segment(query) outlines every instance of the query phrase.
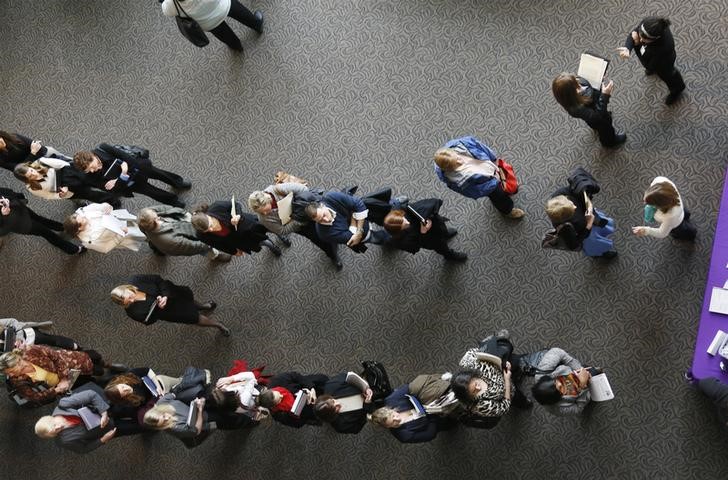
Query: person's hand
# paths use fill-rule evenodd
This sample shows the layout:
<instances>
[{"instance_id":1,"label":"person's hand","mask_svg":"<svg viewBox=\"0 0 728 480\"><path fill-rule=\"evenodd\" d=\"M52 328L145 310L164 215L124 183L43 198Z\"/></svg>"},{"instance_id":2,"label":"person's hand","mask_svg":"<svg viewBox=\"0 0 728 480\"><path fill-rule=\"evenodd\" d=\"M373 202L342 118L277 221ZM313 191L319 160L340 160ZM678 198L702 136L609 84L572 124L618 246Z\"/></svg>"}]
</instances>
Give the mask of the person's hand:
<instances>
[{"instance_id":1,"label":"person's hand","mask_svg":"<svg viewBox=\"0 0 728 480\"><path fill-rule=\"evenodd\" d=\"M591 377L591 374L588 369L582 367L574 372L577 376L579 383L581 387L586 387Z\"/></svg>"},{"instance_id":2,"label":"person's hand","mask_svg":"<svg viewBox=\"0 0 728 480\"><path fill-rule=\"evenodd\" d=\"M110 180L105 183L104 188L107 190L111 190L115 187L117 180L118 179L112 179L114 180Z\"/></svg>"},{"instance_id":3,"label":"person's hand","mask_svg":"<svg viewBox=\"0 0 728 480\"><path fill-rule=\"evenodd\" d=\"M636 31L632 31L631 36L633 41L635 45L640 45L641 43L640 38L637 32Z\"/></svg>"},{"instance_id":4,"label":"person's hand","mask_svg":"<svg viewBox=\"0 0 728 480\"><path fill-rule=\"evenodd\" d=\"M69 192L68 187L61 187L61 188L58 193L59 198L66 198Z\"/></svg>"},{"instance_id":5,"label":"person's hand","mask_svg":"<svg viewBox=\"0 0 728 480\"><path fill-rule=\"evenodd\" d=\"M236 256L242 256L246 255L246 252L242 251L244 250L237 249L235 255Z\"/></svg>"},{"instance_id":6,"label":"person's hand","mask_svg":"<svg viewBox=\"0 0 728 480\"><path fill-rule=\"evenodd\" d=\"M156 301L157 299L157 307L161 309L163 309L165 308L167 303L168 297L164 296L157 296Z\"/></svg>"},{"instance_id":7,"label":"person's hand","mask_svg":"<svg viewBox=\"0 0 728 480\"><path fill-rule=\"evenodd\" d=\"M1 213L4 217L5 216L9 215L11 211L10 206L10 200L4 197L0 197L0 215Z\"/></svg>"},{"instance_id":8,"label":"person's hand","mask_svg":"<svg viewBox=\"0 0 728 480\"><path fill-rule=\"evenodd\" d=\"M357 233L353 234L351 238L347 241L347 246L351 247L360 244L363 239L364 234L361 232L357 231Z\"/></svg>"},{"instance_id":9,"label":"person's hand","mask_svg":"<svg viewBox=\"0 0 728 480\"><path fill-rule=\"evenodd\" d=\"M364 399L364 403L370 403L372 399L373 393L374 392L370 389L372 388L367 388L364 394L363 393Z\"/></svg>"},{"instance_id":10,"label":"person's hand","mask_svg":"<svg viewBox=\"0 0 728 480\"><path fill-rule=\"evenodd\" d=\"M114 428L105 434L100 438L100 442L103 444L109 443L108 442L115 436L117 429L118 428Z\"/></svg>"},{"instance_id":11,"label":"person's hand","mask_svg":"<svg viewBox=\"0 0 728 480\"><path fill-rule=\"evenodd\" d=\"M503 370L504 378L506 381L510 381L512 374L511 363L507 361Z\"/></svg>"},{"instance_id":12,"label":"person's hand","mask_svg":"<svg viewBox=\"0 0 728 480\"><path fill-rule=\"evenodd\" d=\"M231 221L230 221L233 226L237 227L241 218L241 215L238 214L231 217Z\"/></svg>"},{"instance_id":13,"label":"person's hand","mask_svg":"<svg viewBox=\"0 0 728 480\"><path fill-rule=\"evenodd\" d=\"M67 379L63 379L55 386L54 391L57 393L65 393L70 387L70 383Z\"/></svg>"},{"instance_id":14,"label":"person's hand","mask_svg":"<svg viewBox=\"0 0 728 480\"><path fill-rule=\"evenodd\" d=\"M621 59L628 59L630 56L630 50L625 47L620 47L616 49Z\"/></svg>"},{"instance_id":15,"label":"person's hand","mask_svg":"<svg viewBox=\"0 0 728 480\"><path fill-rule=\"evenodd\" d=\"M197 407L199 411L202 411L204 408L206 402L205 398L197 398L195 401Z\"/></svg>"},{"instance_id":16,"label":"person's hand","mask_svg":"<svg viewBox=\"0 0 728 480\"><path fill-rule=\"evenodd\" d=\"M113 211L113 206L107 203L104 203L102 204L103 208L103 213L106 214L111 214Z\"/></svg>"},{"instance_id":17,"label":"person's hand","mask_svg":"<svg viewBox=\"0 0 728 480\"><path fill-rule=\"evenodd\" d=\"M41 142L35 140L31 142L30 149L31 154L36 155L41 148L42 146Z\"/></svg>"},{"instance_id":18,"label":"person's hand","mask_svg":"<svg viewBox=\"0 0 728 480\"><path fill-rule=\"evenodd\" d=\"M100 425L103 429L104 428L107 426L109 419L108 414L106 411L102 413L100 421Z\"/></svg>"},{"instance_id":19,"label":"person's hand","mask_svg":"<svg viewBox=\"0 0 728 480\"><path fill-rule=\"evenodd\" d=\"M593 212L590 210L585 213L586 227L588 231L592 228L593 224L595 218Z\"/></svg>"},{"instance_id":20,"label":"person's hand","mask_svg":"<svg viewBox=\"0 0 728 480\"><path fill-rule=\"evenodd\" d=\"M232 381L231 377L224 377L217 380L216 384L216 388L221 388L232 383Z\"/></svg>"},{"instance_id":21,"label":"person's hand","mask_svg":"<svg viewBox=\"0 0 728 480\"><path fill-rule=\"evenodd\" d=\"M122 227L121 230L126 234L128 234L128 227Z\"/></svg>"},{"instance_id":22,"label":"person's hand","mask_svg":"<svg viewBox=\"0 0 728 480\"><path fill-rule=\"evenodd\" d=\"M647 235L647 231L645 227L644 227L638 226L640 227L633 227L632 230L633 234L639 237L643 237Z\"/></svg>"},{"instance_id":23,"label":"person's hand","mask_svg":"<svg viewBox=\"0 0 728 480\"><path fill-rule=\"evenodd\" d=\"M611 95L613 91L614 86L614 82L611 80L607 83L602 83L602 93L607 95Z\"/></svg>"},{"instance_id":24,"label":"person's hand","mask_svg":"<svg viewBox=\"0 0 728 480\"><path fill-rule=\"evenodd\" d=\"M312 389L303 389L307 392L308 396L308 404L314 404L316 400L317 396L315 389L311 388Z\"/></svg>"},{"instance_id":25,"label":"person's hand","mask_svg":"<svg viewBox=\"0 0 728 480\"><path fill-rule=\"evenodd\" d=\"M432 228L432 222L429 218L428 220L426 220L425 224L421 224L420 229L420 233L424 235L425 234Z\"/></svg>"}]
</instances>

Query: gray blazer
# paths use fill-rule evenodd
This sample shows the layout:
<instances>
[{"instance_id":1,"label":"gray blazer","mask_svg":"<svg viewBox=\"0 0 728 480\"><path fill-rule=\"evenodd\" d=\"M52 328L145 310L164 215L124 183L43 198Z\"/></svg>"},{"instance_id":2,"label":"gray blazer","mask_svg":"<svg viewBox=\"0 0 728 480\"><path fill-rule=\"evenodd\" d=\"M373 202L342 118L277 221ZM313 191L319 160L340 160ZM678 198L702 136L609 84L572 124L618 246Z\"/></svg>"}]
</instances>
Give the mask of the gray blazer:
<instances>
[{"instance_id":1,"label":"gray blazer","mask_svg":"<svg viewBox=\"0 0 728 480\"><path fill-rule=\"evenodd\" d=\"M554 378L558 376L567 375L573 371L583 367L581 363L567 352L559 348L550 348L543 356L537 366L540 371L552 372L549 375ZM578 396L562 396L561 400L557 403L552 405L544 405L545 409L554 415L561 416L580 414L591 399L589 388L585 388ZM536 381L543 375L539 374L534 377Z\"/></svg>"},{"instance_id":2,"label":"gray blazer","mask_svg":"<svg viewBox=\"0 0 728 480\"><path fill-rule=\"evenodd\" d=\"M106 427L98 427L92 430L87 430L83 423L60 431L55 440L57 445L63 448L79 453L87 453L101 446L100 438L115 427L110 419ZM93 390L84 390L61 399L51 415L56 416L74 416L79 417L78 410L83 407L88 407L100 415L110 409L103 397Z\"/></svg>"},{"instance_id":3,"label":"gray blazer","mask_svg":"<svg viewBox=\"0 0 728 480\"><path fill-rule=\"evenodd\" d=\"M181 439L193 438L199 435L194 425L187 425L186 421L191 407L188 404L176 399L175 394L169 393L163 396L157 401L156 405L170 405L174 408L176 424L170 429L165 431ZM207 413L203 411L203 423L201 435L215 428L214 425L207 421Z\"/></svg>"},{"instance_id":4,"label":"gray blazer","mask_svg":"<svg viewBox=\"0 0 728 480\"><path fill-rule=\"evenodd\" d=\"M190 221L191 215L183 209L164 205L157 205L149 208L157 213L164 223L158 231L149 231L142 229L149 242L166 255L175 256L188 256L206 254L211 251L211 247L200 240Z\"/></svg>"}]
</instances>

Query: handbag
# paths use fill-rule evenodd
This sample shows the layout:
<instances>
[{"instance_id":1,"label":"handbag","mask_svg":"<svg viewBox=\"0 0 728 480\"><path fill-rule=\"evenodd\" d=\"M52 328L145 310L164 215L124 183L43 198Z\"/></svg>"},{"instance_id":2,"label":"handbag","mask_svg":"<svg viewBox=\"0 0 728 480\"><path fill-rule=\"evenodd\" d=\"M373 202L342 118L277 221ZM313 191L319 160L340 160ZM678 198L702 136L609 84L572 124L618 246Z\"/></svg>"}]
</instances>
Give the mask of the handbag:
<instances>
[{"instance_id":1,"label":"handbag","mask_svg":"<svg viewBox=\"0 0 728 480\"><path fill-rule=\"evenodd\" d=\"M501 182L501 186L504 192L510 195L517 193L518 191L519 184L512 165L504 160L499 158L496 162L500 176Z\"/></svg>"},{"instance_id":2,"label":"handbag","mask_svg":"<svg viewBox=\"0 0 728 480\"><path fill-rule=\"evenodd\" d=\"M203 47L209 44L209 39L197 21L188 16L179 4L177 0L173 0L177 11L177 16L174 16L179 30L183 36L196 46ZM180 16L180 10L184 16L185 17Z\"/></svg>"}]
</instances>

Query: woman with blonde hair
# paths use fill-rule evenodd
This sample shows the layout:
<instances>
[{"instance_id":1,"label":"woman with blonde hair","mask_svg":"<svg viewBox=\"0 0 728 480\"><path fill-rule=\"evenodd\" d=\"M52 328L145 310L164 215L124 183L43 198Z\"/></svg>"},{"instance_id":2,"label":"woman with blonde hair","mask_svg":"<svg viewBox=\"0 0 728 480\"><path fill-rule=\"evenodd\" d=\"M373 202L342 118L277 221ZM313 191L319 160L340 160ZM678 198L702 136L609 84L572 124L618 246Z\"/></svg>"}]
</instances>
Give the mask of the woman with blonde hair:
<instances>
[{"instance_id":1,"label":"woman with blonde hair","mask_svg":"<svg viewBox=\"0 0 728 480\"><path fill-rule=\"evenodd\" d=\"M216 428L215 424L208 421L208 416L204 409L205 405L205 398L198 398L192 401L189 405L177 399L174 394L168 393L161 397L154 406L144 414L143 421L144 426L150 429L164 431L180 439L189 447L197 446ZM190 409L197 410L192 415L192 422L188 424L187 421L190 415Z\"/></svg>"},{"instance_id":2,"label":"woman with blonde hair","mask_svg":"<svg viewBox=\"0 0 728 480\"><path fill-rule=\"evenodd\" d=\"M690 212L684 208L681 197L674 183L665 177L657 176L652 182L644 194L645 212L644 218L646 222L656 221L660 227L638 226L632 228L633 233L639 237L650 236L658 238L664 238L670 236L677 240L694 241L697 234L697 230L690 220Z\"/></svg>"},{"instance_id":3,"label":"woman with blonde hair","mask_svg":"<svg viewBox=\"0 0 728 480\"><path fill-rule=\"evenodd\" d=\"M113 302L123 306L129 318L149 326L159 320L176 323L192 324L202 327L211 327L218 328L224 336L230 336L230 330L220 322L202 314L202 310L210 312L216 308L216 303L212 301L202 304L195 301L193 292L189 287L177 285L157 275L135 275L128 284L117 286L110 292Z\"/></svg>"},{"instance_id":4,"label":"woman with blonde hair","mask_svg":"<svg viewBox=\"0 0 728 480\"><path fill-rule=\"evenodd\" d=\"M561 73L552 81L552 92L556 100L567 112L570 116L584 120L589 126L598 133L600 142L604 147L616 147L626 142L626 135L622 133L616 133L613 126L611 113L607 109L608 103L614 87L613 82L603 83L601 90L593 88L586 79L567 73Z\"/></svg>"}]
</instances>

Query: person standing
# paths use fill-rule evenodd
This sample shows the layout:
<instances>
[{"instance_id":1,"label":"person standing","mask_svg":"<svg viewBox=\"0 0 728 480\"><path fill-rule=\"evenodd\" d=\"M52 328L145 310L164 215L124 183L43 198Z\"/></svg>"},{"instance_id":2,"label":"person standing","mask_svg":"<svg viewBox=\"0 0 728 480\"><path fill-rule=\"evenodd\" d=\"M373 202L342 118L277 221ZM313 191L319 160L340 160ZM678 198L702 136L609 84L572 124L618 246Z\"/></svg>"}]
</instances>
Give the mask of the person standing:
<instances>
[{"instance_id":1,"label":"person standing","mask_svg":"<svg viewBox=\"0 0 728 480\"><path fill-rule=\"evenodd\" d=\"M65 220L63 226L66 233L79 239L86 248L102 253L107 253L116 248L124 248L134 251L138 251L145 237L135 222L136 218L125 210L114 210L110 204L105 203L101 204L90 204L78 209Z\"/></svg>"},{"instance_id":2,"label":"person standing","mask_svg":"<svg viewBox=\"0 0 728 480\"><path fill-rule=\"evenodd\" d=\"M203 30L211 33L230 48L236 51L243 52L243 47L239 39L225 21L227 17L233 18L244 25L254 30L261 35L263 31L263 14L259 11L252 12L237 0L164 0L161 7L164 15L170 17L180 16L194 19Z\"/></svg>"},{"instance_id":3,"label":"person standing","mask_svg":"<svg viewBox=\"0 0 728 480\"><path fill-rule=\"evenodd\" d=\"M0 167L13 171L16 165L23 163L32 162L44 157L51 157L61 159L68 160L70 159L53 148L48 146L44 146L37 140L33 140L17 133L13 134L0 130Z\"/></svg>"},{"instance_id":4,"label":"person standing","mask_svg":"<svg viewBox=\"0 0 728 480\"><path fill-rule=\"evenodd\" d=\"M671 22L667 18L651 16L643 19L637 27L628 35L624 46L617 49L621 58L625 59L630 57L630 53L633 49L637 57L645 69L647 75L656 74L668 87L669 93L664 100L665 104L671 105L679 99L686 87L683 78L675 66L676 54L673 37L670 28Z\"/></svg>"},{"instance_id":5,"label":"person standing","mask_svg":"<svg viewBox=\"0 0 728 480\"><path fill-rule=\"evenodd\" d=\"M166 204L183 208L184 204L175 193L169 192L159 188L149 183L149 179L156 179L177 189L187 189L191 187L191 183L176 174L153 166L147 150L136 148L134 152L122 149L112 145L102 143L92 151L80 151L75 154L73 159L75 167L87 174L91 184L97 188L109 191L123 196L132 197L134 193L139 193Z\"/></svg>"},{"instance_id":6,"label":"person standing","mask_svg":"<svg viewBox=\"0 0 728 480\"><path fill-rule=\"evenodd\" d=\"M570 116L584 120L588 126L597 132L601 144L605 147L617 147L626 141L626 133L616 133L613 125L612 114L607 109L614 87L613 80L602 84L601 90L594 89L586 79L567 73L561 73L552 81L552 91L556 100L567 112Z\"/></svg>"},{"instance_id":7,"label":"person standing","mask_svg":"<svg viewBox=\"0 0 728 480\"><path fill-rule=\"evenodd\" d=\"M448 188L468 198L477 199L487 196L498 211L509 218L514 219L520 219L526 214L521 208L515 208L510 195L503 190L499 173L496 154L488 146L471 136L466 136L449 141L434 154L435 170L438 177Z\"/></svg>"},{"instance_id":8,"label":"person standing","mask_svg":"<svg viewBox=\"0 0 728 480\"><path fill-rule=\"evenodd\" d=\"M644 195L645 211L645 221L657 221L661 225L657 227L641 226L633 227L632 232L639 237L649 236L659 238L670 236L677 240L694 241L697 234L697 230L690 220L691 213L684 207L681 197L674 183L665 177L659 176L654 179Z\"/></svg>"},{"instance_id":9,"label":"person standing","mask_svg":"<svg viewBox=\"0 0 728 480\"><path fill-rule=\"evenodd\" d=\"M23 235L35 235L43 237L50 243L70 255L84 253L86 248L66 240L60 236L56 232L63 230L63 225L59 222L40 216L27 207L27 201L23 195L6 188L0 188L0 239L11 232Z\"/></svg>"}]
</instances>

